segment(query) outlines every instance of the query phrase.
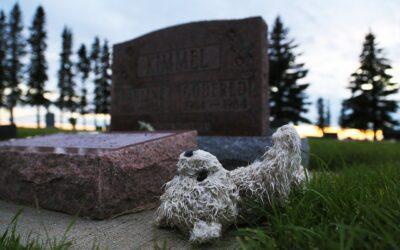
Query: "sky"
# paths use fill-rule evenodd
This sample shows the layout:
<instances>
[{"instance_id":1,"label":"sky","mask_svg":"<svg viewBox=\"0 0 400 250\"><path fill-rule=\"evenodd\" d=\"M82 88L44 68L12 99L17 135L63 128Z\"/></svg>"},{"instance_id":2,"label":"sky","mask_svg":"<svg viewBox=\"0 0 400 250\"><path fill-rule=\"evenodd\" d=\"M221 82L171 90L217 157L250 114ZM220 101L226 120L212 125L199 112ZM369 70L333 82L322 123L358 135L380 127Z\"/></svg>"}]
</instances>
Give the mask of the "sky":
<instances>
[{"instance_id":1,"label":"sky","mask_svg":"<svg viewBox=\"0 0 400 250\"><path fill-rule=\"evenodd\" d=\"M299 45L297 52L302 54L298 57L298 62L303 62L309 71L304 81L310 83L307 93L311 102L307 116L312 121L316 120L315 102L318 97L322 97L330 101L333 124L337 123L341 101L351 95L347 89L350 75L359 66L358 59L364 37L370 30L376 35L379 46L383 48L386 56L391 62L394 81L400 83L400 14L400 0L327 0L321 1L311 0L196 0L86 0L0 0L0 8L8 13L16 2L20 3L26 27L30 24L37 6L42 5L47 15L48 46L47 55L49 66L49 81L46 87L52 91L56 90L57 81L56 74L59 64L59 54L61 46L60 36L64 26L71 27L74 37L74 50L82 43L90 46L95 36L106 39L112 44L129 40L152 31L173 25L194 21L220 19L234 19L261 15L270 27L277 15L281 16L285 25L290 29L289 34ZM28 107L17 111L17 122L34 122L34 114ZM400 93L393 97L400 101ZM3 121L6 114L2 112Z\"/></svg>"}]
</instances>

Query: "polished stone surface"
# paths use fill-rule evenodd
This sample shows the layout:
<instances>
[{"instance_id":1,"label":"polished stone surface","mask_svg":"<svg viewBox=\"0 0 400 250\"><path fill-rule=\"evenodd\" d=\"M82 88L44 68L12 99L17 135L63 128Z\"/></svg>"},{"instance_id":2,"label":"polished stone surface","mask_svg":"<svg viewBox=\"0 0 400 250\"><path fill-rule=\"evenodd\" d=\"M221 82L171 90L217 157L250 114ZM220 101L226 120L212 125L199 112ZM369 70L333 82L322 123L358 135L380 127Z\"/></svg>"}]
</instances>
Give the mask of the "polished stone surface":
<instances>
[{"instance_id":1,"label":"polished stone surface","mask_svg":"<svg viewBox=\"0 0 400 250\"><path fill-rule=\"evenodd\" d=\"M20 151L22 150L28 152L50 152L62 154L99 154L103 152L107 152L113 150L118 150L124 147L131 146L174 135L176 133L170 132L153 132L149 133L143 132L132 132L130 133L89 133L67 134L62 133L45 136L39 136L31 138L4 141L0 143L0 149L15 150Z\"/></svg>"},{"instance_id":2,"label":"polished stone surface","mask_svg":"<svg viewBox=\"0 0 400 250\"><path fill-rule=\"evenodd\" d=\"M92 148L115 149L156 139L176 134L172 132L150 132L152 133L141 132L131 133L89 133L67 134L62 133L51 135L34 137L25 139L11 140L10 141L0 142L0 147L6 146L15 147L46 147L69 148Z\"/></svg>"}]
</instances>

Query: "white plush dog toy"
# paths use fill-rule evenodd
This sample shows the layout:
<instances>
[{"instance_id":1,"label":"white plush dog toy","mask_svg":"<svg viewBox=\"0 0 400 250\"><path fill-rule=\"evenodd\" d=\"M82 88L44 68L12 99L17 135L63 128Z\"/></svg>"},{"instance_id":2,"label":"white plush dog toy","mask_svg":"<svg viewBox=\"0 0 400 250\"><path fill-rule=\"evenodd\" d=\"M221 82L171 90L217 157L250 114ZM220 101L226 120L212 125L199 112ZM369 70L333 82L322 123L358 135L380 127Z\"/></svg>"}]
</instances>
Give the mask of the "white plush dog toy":
<instances>
[{"instance_id":1,"label":"white plush dog toy","mask_svg":"<svg viewBox=\"0 0 400 250\"><path fill-rule=\"evenodd\" d=\"M301 165L300 138L293 126L286 125L279 128L272 136L273 146L263 155L262 159L248 166L229 171L225 170L215 156L203 150L187 151L181 154L177 165L178 173L170 182L166 183L165 192L161 197L161 204L157 211L156 222L158 226L167 227L176 227L183 232L189 234L191 242L203 243L220 237L223 231L235 222L240 214L247 212L246 203L240 202L249 199L267 204L273 200L284 203L290 192L291 188L298 186L306 179L306 171Z\"/></svg>"}]
</instances>

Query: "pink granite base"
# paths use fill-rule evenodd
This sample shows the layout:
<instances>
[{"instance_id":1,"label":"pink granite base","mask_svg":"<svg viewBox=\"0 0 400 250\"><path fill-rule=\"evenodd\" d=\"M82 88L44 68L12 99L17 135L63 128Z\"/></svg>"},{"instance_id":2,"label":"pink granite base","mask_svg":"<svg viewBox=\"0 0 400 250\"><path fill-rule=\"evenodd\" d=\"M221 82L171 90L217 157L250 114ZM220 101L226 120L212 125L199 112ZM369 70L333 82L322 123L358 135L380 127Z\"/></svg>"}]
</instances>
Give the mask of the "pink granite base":
<instances>
[{"instance_id":1,"label":"pink granite base","mask_svg":"<svg viewBox=\"0 0 400 250\"><path fill-rule=\"evenodd\" d=\"M192 131L185 132L172 132L160 133L156 136L147 139L141 134L132 137L132 133L122 134L123 139L116 141L116 145L112 144L113 133L99 139L92 135L66 135L65 140L61 135L40 137L29 139L4 142L0 143L0 198L44 208L96 219L104 219L124 213L139 211L157 206L163 185L175 175L177 158L181 152L196 147L196 132Z\"/></svg>"}]
</instances>

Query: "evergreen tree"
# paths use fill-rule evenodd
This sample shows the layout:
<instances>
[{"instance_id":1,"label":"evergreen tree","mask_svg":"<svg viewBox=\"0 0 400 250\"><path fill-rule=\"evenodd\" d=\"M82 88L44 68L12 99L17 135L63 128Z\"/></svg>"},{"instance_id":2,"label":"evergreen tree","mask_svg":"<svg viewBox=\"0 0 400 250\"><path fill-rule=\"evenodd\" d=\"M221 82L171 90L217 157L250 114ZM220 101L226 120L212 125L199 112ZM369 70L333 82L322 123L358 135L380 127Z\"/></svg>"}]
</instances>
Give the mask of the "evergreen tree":
<instances>
[{"instance_id":1,"label":"evergreen tree","mask_svg":"<svg viewBox=\"0 0 400 250\"><path fill-rule=\"evenodd\" d=\"M392 77L388 72L391 67L388 61L383 55L382 49L377 47L374 36L371 32L366 35L362 51L360 57L360 67L351 76L349 88L352 96L343 102L342 126L353 127L361 129L373 129L375 138L377 129L387 130L391 129L399 123L390 115L398 110L398 103L394 100L390 100L389 96L398 92L397 84L391 81Z\"/></svg>"},{"instance_id":2,"label":"evergreen tree","mask_svg":"<svg viewBox=\"0 0 400 250\"><path fill-rule=\"evenodd\" d=\"M325 117L325 111L324 102L322 98L320 98L322 97L318 98L316 103L317 111L317 120L316 125L322 130L324 127L326 122Z\"/></svg>"},{"instance_id":3,"label":"evergreen tree","mask_svg":"<svg viewBox=\"0 0 400 250\"><path fill-rule=\"evenodd\" d=\"M294 40L288 38L288 29L284 27L279 15L275 21L270 37L269 53L270 67L269 79L270 87L270 109L271 125L277 127L291 122L295 124L299 122L308 122L310 121L301 115L309 110L305 107L310 104L306 101L307 97L305 91L310 84L302 84L298 82L307 75L308 70L304 69L304 63L296 63L296 57L300 54L295 54L294 49L298 47Z\"/></svg>"},{"instance_id":4,"label":"evergreen tree","mask_svg":"<svg viewBox=\"0 0 400 250\"><path fill-rule=\"evenodd\" d=\"M328 99L326 106L326 113L325 122L325 126L328 127L331 125L331 118L330 103Z\"/></svg>"},{"instance_id":5,"label":"evergreen tree","mask_svg":"<svg viewBox=\"0 0 400 250\"><path fill-rule=\"evenodd\" d=\"M344 122L345 116L345 111L346 113L345 106L345 100L341 102L341 105L342 103L339 117L338 121L339 119L339 124L343 129L345 126L345 120Z\"/></svg>"},{"instance_id":6,"label":"evergreen tree","mask_svg":"<svg viewBox=\"0 0 400 250\"><path fill-rule=\"evenodd\" d=\"M101 50L100 45L100 41L98 37L95 37L95 39L92 45L90 59L91 59L91 63L93 75L94 83L94 98L93 102L94 106L94 113L96 114L100 114L101 106L101 73L100 68L101 64L100 55ZM95 119L95 126L97 127L96 117Z\"/></svg>"},{"instance_id":7,"label":"evergreen tree","mask_svg":"<svg viewBox=\"0 0 400 250\"><path fill-rule=\"evenodd\" d=\"M40 106L44 105L48 107L49 101L44 97L45 89L45 83L48 79L47 72L47 64L45 56L45 52L47 45L45 40L47 36L44 29L45 23L45 13L43 8L39 6L36 11L30 31L31 33L28 42L30 46L30 63L28 66L28 71L29 75L28 80L28 84L27 101L28 103L37 107L37 127L40 128Z\"/></svg>"},{"instance_id":8,"label":"evergreen tree","mask_svg":"<svg viewBox=\"0 0 400 250\"><path fill-rule=\"evenodd\" d=\"M8 38L7 65L7 80L8 84L7 86L11 92L7 96L7 106L10 112L10 123L14 124L14 114L13 112L15 107L20 100L21 92L19 85L23 78L23 66L22 59L26 53L25 48L25 41L22 33L23 31L22 14L19 6L17 2L13 8L11 12L9 18L8 29L8 33L7 40Z\"/></svg>"},{"instance_id":9,"label":"evergreen tree","mask_svg":"<svg viewBox=\"0 0 400 250\"><path fill-rule=\"evenodd\" d=\"M83 117L83 123L84 127L86 125L86 121L85 120L84 115L88 113L87 106L88 105L87 100L87 95L86 80L88 79L90 71L90 60L87 54L86 45L82 44L78 51L78 57L77 70L80 75L81 79L81 93L79 105L79 109L80 113Z\"/></svg>"},{"instance_id":10,"label":"evergreen tree","mask_svg":"<svg viewBox=\"0 0 400 250\"><path fill-rule=\"evenodd\" d=\"M111 98L111 70L110 53L108 45L108 41L104 41L104 44L101 51L100 61L101 63L100 68L101 76L99 84L100 99L100 103L98 111L98 113L103 114L109 114L110 112Z\"/></svg>"},{"instance_id":11,"label":"evergreen tree","mask_svg":"<svg viewBox=\"0 0 400 250\"><path fill-rule=\"evenodd\" d=\"M65 109L73 113L76 109L75 94L74 86L75 88L74 76L73 71L73 64L71 60L72 52L72 33L66 26L62 33L62 51L60 54L60 67L58 73L58 80L59 96L57 104L61 112L60 121L61 125L63 123L63 119L62 114Z\"/></svg>"},{"instance_id":12,"label":"evergreen tree","mask_svg":"<svg viewBox=\"0 0 400 250\"><path fill-rule=\"evenodd\" d=\"M4 90L6 86L7 81L6 80L6 68L7 67L6 60L6 53L7 49L6 38L6 26L7 28L5 12L1 11L0 12L0 109L6 106L6 104L4 98Z\"/></svg>"}]
</instances>

